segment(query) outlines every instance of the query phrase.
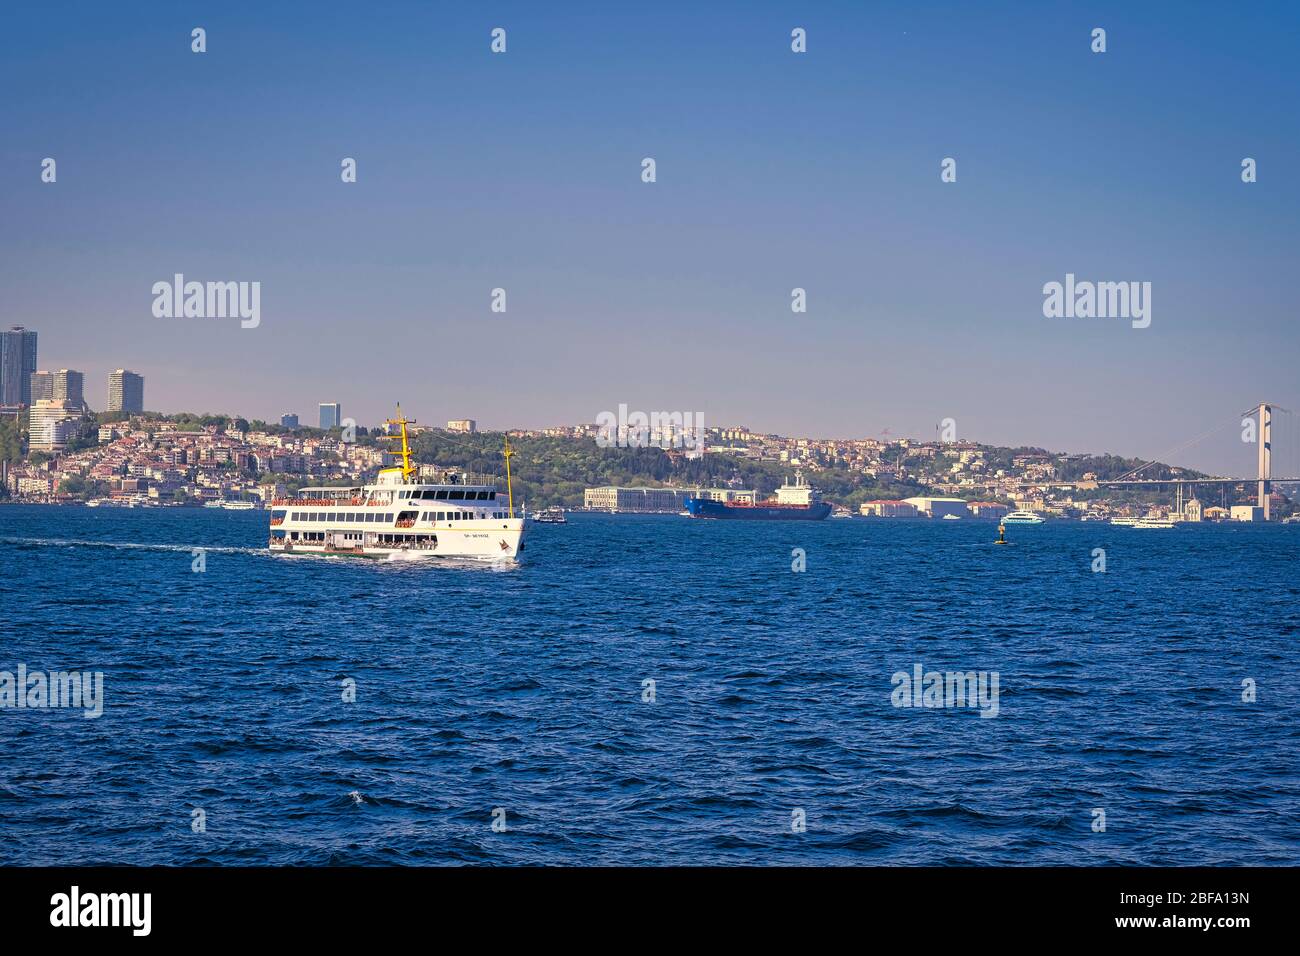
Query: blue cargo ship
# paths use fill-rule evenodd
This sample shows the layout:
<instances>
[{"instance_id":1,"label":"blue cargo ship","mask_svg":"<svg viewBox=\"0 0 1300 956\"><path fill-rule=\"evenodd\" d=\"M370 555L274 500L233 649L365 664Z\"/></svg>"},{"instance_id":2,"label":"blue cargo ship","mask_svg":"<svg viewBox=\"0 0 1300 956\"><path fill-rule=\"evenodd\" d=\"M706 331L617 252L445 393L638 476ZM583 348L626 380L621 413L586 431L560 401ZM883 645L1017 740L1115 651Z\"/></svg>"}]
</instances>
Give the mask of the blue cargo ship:
<instances>
[{"instance_id":1,"label":"blue cargo ship","mask_svg":"<svg viewBox=\"0 0 1300 956\"><path fill-rule=\"evenodd\" d=\"M803 480L802 473L797 473L794 485L788 482L779 488L774 499L754 502L727 502L706 498L686 498L685 503L686 512L693 518L703 518L749 520L823 520L831 514L831 505L820 500L818 493Z\"/></svg>"}]
</instances>

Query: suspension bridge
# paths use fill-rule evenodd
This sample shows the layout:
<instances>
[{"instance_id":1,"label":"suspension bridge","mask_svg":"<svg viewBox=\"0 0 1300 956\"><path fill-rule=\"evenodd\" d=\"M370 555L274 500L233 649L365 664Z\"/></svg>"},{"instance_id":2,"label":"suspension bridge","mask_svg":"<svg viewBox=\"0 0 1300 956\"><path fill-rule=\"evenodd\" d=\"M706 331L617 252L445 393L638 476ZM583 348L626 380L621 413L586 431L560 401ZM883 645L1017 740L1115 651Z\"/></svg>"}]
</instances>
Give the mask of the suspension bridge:
<instances>
[{"instance_id":1,"label":"suspension bridge","mask_svg":"<svg viewBox=\"0 0 1300 956\"><path fill-rule=\"evenodd\" d=\"M1256 484L1257 507L1261 509L1263 520L1270 520L1270 498L1274 484L1300 483L1300 477L1273 476L1273 446L1274 412L1292 415L1293 430L1300 433L1300 423L1289 410L1269 402L1262 402L1243 412L1240 422L1223 423L1115 479L1102 480L1038 483L1042 485L1083 489L1102 487L1136 487L1175 486L1176 510L1182 513L1186 485L1209 485L1226 486ZM1230 426L1240 424L1245 442L1248 422L1254 425L1254 440L1257 446L1256 459L1256 475L1252 477L1142 478L1141 473L1198 444L1210 436ZM1297 462L1290 470L1300 474L1300 441L1291 441L1286 444L1298 456Z\"/></svg>"}]
</instances>

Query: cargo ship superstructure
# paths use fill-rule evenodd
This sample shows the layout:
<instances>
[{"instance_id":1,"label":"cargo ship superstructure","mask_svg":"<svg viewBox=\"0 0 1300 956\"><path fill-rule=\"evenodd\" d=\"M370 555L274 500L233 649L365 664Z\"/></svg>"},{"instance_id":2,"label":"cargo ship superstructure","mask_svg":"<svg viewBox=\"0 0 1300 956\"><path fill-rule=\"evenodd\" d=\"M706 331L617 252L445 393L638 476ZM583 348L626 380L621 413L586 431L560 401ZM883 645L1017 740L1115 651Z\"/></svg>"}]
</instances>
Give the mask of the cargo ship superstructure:
<instances>
[{"instance_id":1,"label":"cargo ship superstructure","mask_svg":"<svg viewBox=\"0 0 1300 956\"><path fill-rule=\"evenodd\" d=\"M489 560L514 559L523 549L524 519L515 515L510 482L510 458L513 452L506 443L506 494L500 496L495 478L451 470L445 471L434 480L417 480L406 427L414 421L403 418L399 405L397 417L385 422L400 429L389 437L401 442L400 465L380 470L375 483L356 486L302 488L295 497L271 501L269 550L287 553L307 553L374 558L401 556Z\"/></svg>"},{"instance_id":2,"label":"cargo ship superstructure","mask_svg":"<svg viewBox=\"0 0 1300 956\"><path fill-rule=\"evenodd\" d=\"M801 472L796 472L796 477L793 484L788 481L778 488L774 498L751 503L738 501L730 502L694 497L685 499L686 512L693 518L748 520L822 520L830 515L833 506L821 500L818 492L807 483Z\"/></svg>"}]
</instances>

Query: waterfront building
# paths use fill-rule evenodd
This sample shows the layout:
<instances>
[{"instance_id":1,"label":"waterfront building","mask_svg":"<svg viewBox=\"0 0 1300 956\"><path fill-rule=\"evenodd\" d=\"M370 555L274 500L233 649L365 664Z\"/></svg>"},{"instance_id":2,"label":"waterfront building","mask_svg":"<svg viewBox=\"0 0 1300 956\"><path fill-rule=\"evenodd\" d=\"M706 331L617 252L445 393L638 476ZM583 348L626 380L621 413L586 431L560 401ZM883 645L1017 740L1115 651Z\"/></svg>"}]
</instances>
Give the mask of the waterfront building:
<instances>
[{"instance_id":1,"label":"waterfront building","mask_svg":"<svg viewBox=\"0 0 1300 956\"><path fill-rule=\"evenodd\" d=\"M295 429L299 428L299 419L297 414L287 413L280 417L280 426L286 428L291 429Z\"/></svg>"},{"instance_id":2,"label":"waterfront building","mask_svg":"<svg viewBox=\"0 0 1300 956\"><path fill-rule=\"evenodd\" d=\"M897 518L908 517L915 517L918 512L915 505L903 500L873 500L859 505L859 514L866 516Z\"/></svg>"},{"instance_id":3,"label":"waterfront building","mask_svg":"<svg viewBox=\"0 0 1300 956\"><path fill-rule=\"evenodd\" d=\"M604 486L584 489L584 508L614 512L641 513L677 513L684 510L686 498L699 496L699 488L631 487Z\"/></svg>"},{"instance_id":4,"label":"waterfront building","mask_svg":"<svg viewBox=\"0 0 1300 956\"><path fill-rule=\"evenodd\" d=\"M970 502L969 507L971 512L975 517L999 520L1012 510L1007 505L995 502Z\"/></svg>"},{"instance_id":5,"label":"waterfront building","mask_svg":"<svg viewBox=\"0 0 1300 956\"><path fill-rule=\"evenodd\" d=\"M144 411L143 395L144 379L137 373L124 369L118 369L110 372L108 383L108 398L107 411L112 412L140 413Z\"/></svg>"},{"instance_id":6,"label":"waterfront building","mask_svg":"<svg viewBox=\"0 0 1300 956\"><path fill-rule=\"evenodd\" d=\"M1249 522L1260 521L1264 521L1264 510L1261 506L1243 505L1233 505L1230 510L1231 520L1236 521Z\"/></svg>"},{"instance_id":7,"label":"waterfront building","mask_svg":"<svg viewBox=\"0 0 1300 956\"><path fill-rule=\"evenodd\" d=\"M32 404L32 374L37 371L37 332L15 325L8 331L0 332L0 405L12 406Z\"/></svg>"},{"instance_id":8,"label":"waterfront building","mask_svg":"<svg viewBox=\"0 0 1300 956\"><path fill-rule=\"evenodd\" d=\"M341 405L338 403L319 403L319 427L324 430L341 427Z\"/></svg>"},{"instance_id":9,"label":"waterfront building","mask_svg":"<svg viewBox=\"0 0 1300 956\"><path fill-rule=\"evenodd\" d=\"M61 451L69 440L78 434L82 418L83 407L64 401L43 399L33 404L29 413L29 445L32 450L49 451Z\"/></svg>"},{"instance_id":10,"label":"waterfront building","mask_svg":"<svg viewBox=\"0 0 1300 956\"><path fill-rule=\"evenodd\" d=\"M462 420L452 420L447 422L446 427L447 431L454 432L472 434L477 432L477 424L475 420L467 419Z\"/></svg>"},{"instance_id":11,"label":"waterfront building","mask_svg":"<svg viewBox=\"0 0 1300 956\"><path fill-rule=\"evenodd\" d=\"M904 499L905 502L914 506L919 514L933 518L941 518L949 514L959 517L966 517L969 513L967 503L964 499L949 497L936 497L918 496Z\"/></svg>"},{"instance_id":12,"label":"waterfront building","mask_svg":"<svg viewBox=\"0 0 1300 956\"><path fill-rule=\"evenodd\" d=\"M1201 522L1204 518L1204 511L1202 503L1198 498L1192 498L1185 503L1183 514L1183 520L1189 522Z\"/></svg>"}]
</instances>

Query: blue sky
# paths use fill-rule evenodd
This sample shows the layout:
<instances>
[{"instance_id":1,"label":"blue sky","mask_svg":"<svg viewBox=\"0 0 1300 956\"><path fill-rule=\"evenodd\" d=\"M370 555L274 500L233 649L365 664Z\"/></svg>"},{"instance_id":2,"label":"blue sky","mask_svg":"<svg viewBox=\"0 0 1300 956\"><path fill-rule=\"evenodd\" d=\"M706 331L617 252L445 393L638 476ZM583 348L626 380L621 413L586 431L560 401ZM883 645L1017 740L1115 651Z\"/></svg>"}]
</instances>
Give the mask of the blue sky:
<instances>
[{"instance_id":1,"label":"blue sky","mask_svg":"<svg viewBox=\"0 0 1300 956\"><path fill-rule=\"evenodd\" d=\"M364 425L398 402L422 421L474 416L486 427L588 421L607 408L701 411L707 423L819 436L933 435L940 419L954 417L960 438L1158 456L1223 421L1227 427L1180 459L1210 470L1249 474L1253 450L1238 441L1237 413L1262 397L1299 410L1294 293L1300 67L1294 54L1300 15L1295 5L953 3L335 4L330 3L49 3L0 12L0 288L4 322L39 330L41 368L83 368L92 403L102 407L107 370L125 365L145 374L148 407L314 417L317 402L338 401ZM261 281L262 325L246 330L230 319L155 319L150 287L179 271L189 279ZM1137 331L1120 319L1045 319L1041 286L1070 272L1082 279L1152 282L1152 327ZM792 27L808 29L808 54L790 52ZM507 29L508 53L491 55L489 31ZM790 289L807 289L809 312L791 314ZM507 289L508 313L489 312L491 288ZM358 183L340 182L342 157L358 159ZM58 183L39 182L43 157L57 158ZM190 52L192 27L207 29L208 53ZM1260 181L1242 184L1240 161L1256 158ZM942 158L957 159L957 183L939 182ZM659 181L641 183L640 160L655 157ZM1090 52L1090 31L1107 29L1107 53Z\"/></svg>"}]
</instances>

